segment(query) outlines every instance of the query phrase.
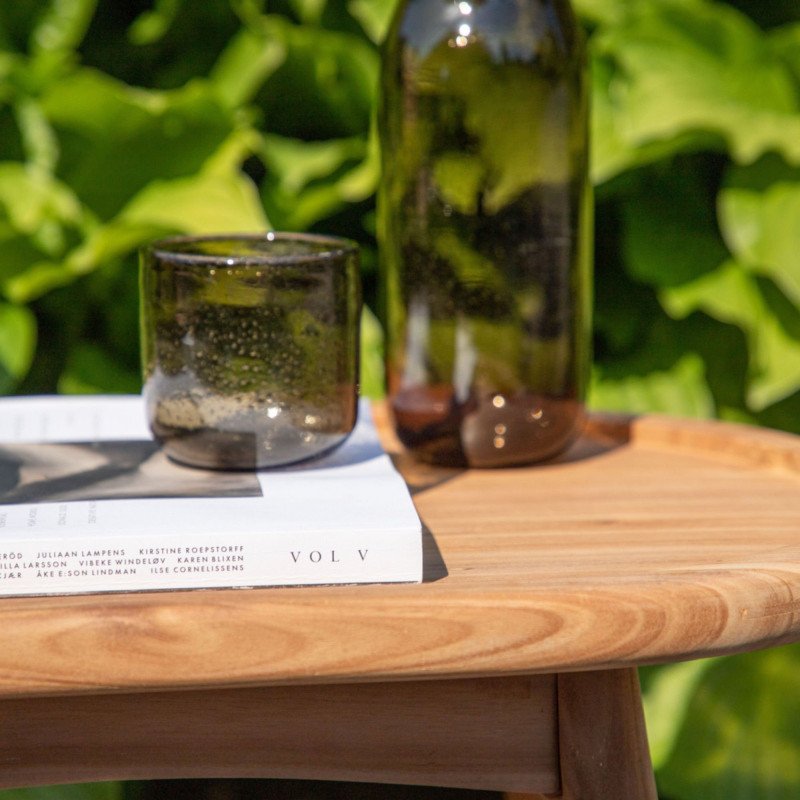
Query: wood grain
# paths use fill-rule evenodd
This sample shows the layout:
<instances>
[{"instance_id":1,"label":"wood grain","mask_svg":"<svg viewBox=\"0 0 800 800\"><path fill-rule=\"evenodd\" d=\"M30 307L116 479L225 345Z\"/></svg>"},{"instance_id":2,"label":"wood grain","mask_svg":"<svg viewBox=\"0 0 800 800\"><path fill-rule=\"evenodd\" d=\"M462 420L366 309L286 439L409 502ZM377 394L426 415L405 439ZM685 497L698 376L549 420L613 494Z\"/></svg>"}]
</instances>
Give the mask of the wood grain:
<instances>
[{"instance_id":1,"label":"wood grain","mask_svg":"<svg viewBox=\"0 0 800 800\"><path fill-rule=\"evenodd\" d=\"M183 592L0 600L0 696L295 684L434 679L620 668L775 645L800 639L800 444L795 436L718 423L596 417L575 447L559 462L523 469L466 472L422 467L397 454L428 535L430 557L425 584L410 585Z\"/></svg>"},{"instance_id":2,"label":"wood grain","mask_svg":"<svg viewBox=\"0 0 800 800\"><path fill-rule=\"evenodd\" d=\"M0 701L0 787L30 786L80 781L202 777L271 777L418 784L487 789L558 791L559 783L555 676L390 684L286 687L200 692L171 692L136 695L75 696Z\"/></svg>"}]
</instances>

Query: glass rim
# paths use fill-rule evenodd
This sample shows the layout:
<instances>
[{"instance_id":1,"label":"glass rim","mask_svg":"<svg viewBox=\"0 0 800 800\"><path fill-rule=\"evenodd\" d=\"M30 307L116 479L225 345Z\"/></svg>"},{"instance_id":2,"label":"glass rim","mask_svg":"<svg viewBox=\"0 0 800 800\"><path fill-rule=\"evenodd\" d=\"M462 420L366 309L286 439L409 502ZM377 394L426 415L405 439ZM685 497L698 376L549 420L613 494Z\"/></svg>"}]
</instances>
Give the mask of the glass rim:
<instances>
[{"instance_id":1,"label":"glass rim","mask_svg":"<svg viewBox=\"0 0 800 800\"><path fill-rule=\"evenodd\" d=\"M142 247L143 253L158 260L189 266L266 266L295 265L336 259L359 253L359 244L348 238L322 234L271 231L263 233L223 233L192 235L178 235L161 238ZM287 253L271 255L267 252L242 254L209 254L198 251L171 249L180 246L226 241L251 243L294 242L320 246L319 250L301 253Z\"/></svg>"}]
</instances>

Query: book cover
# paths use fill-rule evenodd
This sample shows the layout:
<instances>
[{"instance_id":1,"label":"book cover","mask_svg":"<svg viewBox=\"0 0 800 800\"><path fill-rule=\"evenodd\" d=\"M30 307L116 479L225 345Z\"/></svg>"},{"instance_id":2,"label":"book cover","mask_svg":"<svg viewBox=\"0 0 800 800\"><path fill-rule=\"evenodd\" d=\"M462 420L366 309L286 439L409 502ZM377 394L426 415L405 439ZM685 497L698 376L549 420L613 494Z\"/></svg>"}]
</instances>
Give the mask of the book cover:
<instances>
[{"instance_id":1,"label":"book cover","mask_svg":"<svg viewBox=\"0 0 800 800\"><path fill-rule=\"evenodd\" d=\"M182 466L170 461L151 437L145 423L143 403L139 396L0 398L0 596L353 583L420 582L422 575L421 525L406 486L381 447L367 403L362 401L357 428L342 447L322 459L283 469L242 472L211 471Z\"/></svg>"}]
</instances>

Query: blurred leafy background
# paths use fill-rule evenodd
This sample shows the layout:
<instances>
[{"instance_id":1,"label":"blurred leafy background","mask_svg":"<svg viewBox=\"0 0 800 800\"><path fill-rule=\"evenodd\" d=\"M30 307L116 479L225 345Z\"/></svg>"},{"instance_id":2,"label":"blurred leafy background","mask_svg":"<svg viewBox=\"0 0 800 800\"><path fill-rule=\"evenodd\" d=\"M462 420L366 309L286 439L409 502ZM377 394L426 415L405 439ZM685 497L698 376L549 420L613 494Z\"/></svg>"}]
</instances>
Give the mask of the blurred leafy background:
<instances>
[{"instance_id":1,"label":"blurred leafy background","mask_svg":"<svg viewBox=\"0 0 800 800\"><path fill-rule=\"evenodd\" d=\"M4 0L0 4L0 393L139 391L135 249L157 235L232 230L315 230L346 235L362 243L367 305L375 307L374 194L378 178L374 115L379 45L395 0ZM597 196L595 359L591 403L598 408L724 418L800 432L800 5L794 0L574 0L587 29L593 68L593 174ZM660 792L668 800L781 800L800 796L800 648L642 670L646 709ZM142 786L104 785L0 792L0 800L107 800L141 796ZM381 329L368 307L364 321L364 390L372 396L381 393Z\"/></svg>"}]
</instances>

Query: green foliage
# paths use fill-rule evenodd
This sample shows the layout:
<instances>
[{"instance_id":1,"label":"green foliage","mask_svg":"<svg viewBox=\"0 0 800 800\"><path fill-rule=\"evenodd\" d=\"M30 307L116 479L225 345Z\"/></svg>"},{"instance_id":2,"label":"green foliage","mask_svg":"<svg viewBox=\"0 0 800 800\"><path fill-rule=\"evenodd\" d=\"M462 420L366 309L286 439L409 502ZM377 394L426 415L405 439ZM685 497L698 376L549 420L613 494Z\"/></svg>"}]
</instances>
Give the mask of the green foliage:
<instances>
[{"instance_id":1,"label":"green foliage","mask_svg":"<svg viewBox=\"0 0 800 800\"><path fill-rule=\"evenodd\" d=\"M800 780L800 738L795 727L800 707L800 695L796 690L796 676L800 650L796 645L730 658L723 658L678 665L667 669L645 671L646 700L645 707L653 757L660 789L670 798L781 800L797 797Z\"/></svg>"},{"instance_id":2,"label":"green foliage","mask_svg":"<svg viewBox=\"0 0 800 800\"><path fill-rule=\"evenodd\" d=\"M136 249L159 234L274 228L335 232L361 241L367 300L374 302L373 196L379 175L373 117L380 42L393 9L393 0L136 0L16 0L0 3L0 392L113 392L139 389ZM729 418L800 431L800 6L792 0L574 0L589 33L593 81L593 173L597 190L595 361L591 401L596 408ZM781 799L800 796L797 672L800 650L786 650L644 671L646 705L659 783L670 800ZM381 329L369 310L363 320L362 386L370 396L382 392ZM0 793L3 800L113 800L116 785ZM475 177L466 163L440 164L456 204L468 202ZM515 129L498 125L499 148Z\"/></svg>"},{"instance_id":3,"label":"green foliage","mask_svg":"<svg viewBox=\"0 0 800 800\"><path fill-rule=\"evenodd\" d=\"M0 799L5 800L123 800L124 794L122 787L117 783L98 783L96 784L79 784L68 786L41 787L0 791Z\"/></svg>"},{"instance_id":4,"label":"green foliage","mask_svg":"<svg viewBox=\"0 0 800 800\"><path fill-rule=\"evenodd\" d=\"M45 3L5 3L0 11L0 391L136 391L139 385L136 304L136 252L144 242L165 234L280 229L338 231L371 245L369 209L377 180L377 147L371 123L379 55L374 39L385 25L384 8L368 2L353 2L353 14L319 0L287 3L282 12L270 13L256 0L224 0L199 5L182 0L139 3L140 14L122 11L107 0L51 0ZM375 258L365 252L366 273ZM375 379L367 377L373 392L378 391Z\"/></svg>"},{"instance_id":5,"label":"green foliage","mask_svg":"<svg viewBox=\"0 0 800 800\"><path fill-rule=\"evenodd\" d=\"M585 0L576 4L592 26L590 45L594 69L594 175L598 186L597 335L593 404L606 408L726 417L800 430L800 255L796 218L800 210L800 94L800 28L787 13L780 28L765 30L735 7L708 0L640 0L633 2ZM718 359L728 360L731 370L719 369ZM728 349L710 346L724 338Z\"/></svg>"}]
</instances>

